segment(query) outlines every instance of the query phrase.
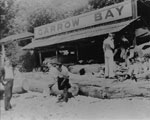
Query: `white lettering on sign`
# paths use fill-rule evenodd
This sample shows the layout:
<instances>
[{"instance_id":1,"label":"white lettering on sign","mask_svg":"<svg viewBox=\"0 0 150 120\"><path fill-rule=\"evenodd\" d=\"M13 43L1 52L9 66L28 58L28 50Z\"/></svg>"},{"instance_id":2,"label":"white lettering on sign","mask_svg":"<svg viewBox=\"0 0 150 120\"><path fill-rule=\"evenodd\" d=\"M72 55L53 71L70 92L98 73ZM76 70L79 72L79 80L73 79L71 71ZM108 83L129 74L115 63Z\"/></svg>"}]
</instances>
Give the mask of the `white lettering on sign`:
<instances>
[{"instance_id":1,"label":"white lettering on sign","mask_svg":"<svg viewBox=\"0 0 150 120\"><path fill-rule=\"evenodd\" d=\"M77 16L69 18L56 22L49 24L48 24L38 27L35 28L35 37L36 39L53 35L60 33L69 31L78 29L95 25L109 22L125 18L132 17L132 9L131 0L130 0L117 4L106 7L87 13Z\"/></svg>"},{"instance_id":2,"label":"white lettering on sign","mask_svg":"<svg viewBox=\"0 0 150 120\"><path fill-rule=\"evenodd\" d=\"M121 7L115 8L117 10L110 10L106 11L105 15L104 12L102 16L102 12L97 12L95 15L95 21L98 21L103 19L114 18L115 16L121 16L122 15L122 11L124 6L119 6ZM115 14L116 11L116 15ZM117 15L117 14L118 14L119 15Z\"/></svg>"}]
</instances>

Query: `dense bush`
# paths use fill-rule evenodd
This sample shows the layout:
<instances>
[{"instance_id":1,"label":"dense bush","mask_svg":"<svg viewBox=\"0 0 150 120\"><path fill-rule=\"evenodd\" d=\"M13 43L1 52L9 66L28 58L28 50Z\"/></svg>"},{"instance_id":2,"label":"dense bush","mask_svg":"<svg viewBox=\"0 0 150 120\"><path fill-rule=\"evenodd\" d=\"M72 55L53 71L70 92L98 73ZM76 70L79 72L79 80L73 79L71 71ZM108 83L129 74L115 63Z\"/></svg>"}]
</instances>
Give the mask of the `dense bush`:
<instances>
[{"instance_id":1,"label":"dense bush","mask_svg":"<svg viewBox=\"0 0 150 120\"><path fill-rule=\"evenodd\" d=\"M21 70L21 71L25 72L23 71L30 72L33 70L35 64L33 63L35 63L34 60L34 55L29 52L26 52L25 54L21 56L22 65Z\"/></svg>"},{"instance_id":2,"label":"dense bush","mask_svg":"<svg viewBox=\"0 0 150 120\"><path fill-rule=\"evenodd\" d=\"M22 72L26 72L24 71L28 72L32 71L32 70L34 66L34 62L35 64L34 59L34 55L32 54L28 51L24 51L21 49L22 48L18 46L16 41L14 42L12 42L6 45L5 44L6 52L6 56L10 59L12 64L14 65L12 66L19 67L19 68Z\"/></svg>"}]
</instances>

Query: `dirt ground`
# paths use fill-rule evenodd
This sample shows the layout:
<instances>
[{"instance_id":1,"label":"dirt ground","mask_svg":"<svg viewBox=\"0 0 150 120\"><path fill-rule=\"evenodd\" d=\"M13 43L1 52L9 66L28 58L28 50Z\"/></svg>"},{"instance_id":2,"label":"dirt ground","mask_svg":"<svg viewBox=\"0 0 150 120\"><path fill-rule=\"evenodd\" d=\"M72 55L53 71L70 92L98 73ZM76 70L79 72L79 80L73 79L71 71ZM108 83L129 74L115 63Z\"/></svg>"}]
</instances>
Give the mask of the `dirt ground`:
<instances>
[{"instance_id":1,"label":"dirt ground","mask_svg":"<svg viewBox=\"0 0 150 120\"><path fill-rule=\"evenodd\" d=\"M13 96L11 102L13 109L9 111L5 111L4 108L4 101L2 98L0 101L0 120L150 120L150 97L130 97L126 98L110 99L101 99L83 96L78 95L70 99L69 99L68 103L57 103L57 97L55 96L49 96L49 95L37 92L33 92L29 91L29 92L21 94L13 94ZM21 79L22 81L23 77L22 74L18 73L16 77L15 83L14 87L20 86L22 83ZM35 74L34 78L38 79L37 80L42 78L40 74ZM29 73L28 75L24 75L29 78L32 77L33 79L32 73L29 77ZM46 75L44 75L45 79L47 79ZM131 81L129 82L133 82L135 81Z\"/></svg>"},{"instance_id":2,"label":"dirt ground","mask_svg":"<svg viewBox=\"0 0 150 120\"><path fill-rule=\"evenodd\" d=\"M111 119L118 120L149 120L150 118L150 98L139 98L141 97L136 98L114 99L99 99L90 97L80 96L79 95L73 98L69 99L68 103L57 103L57 97L53 96L45 96L41 93L31 92L27 93L21 94L14 94L12 99L11 101L13 108L11 111L5 111L4 108L4 102L2 99L0 102L1 120L113 120Z\"/></svg>"}]
</instances>

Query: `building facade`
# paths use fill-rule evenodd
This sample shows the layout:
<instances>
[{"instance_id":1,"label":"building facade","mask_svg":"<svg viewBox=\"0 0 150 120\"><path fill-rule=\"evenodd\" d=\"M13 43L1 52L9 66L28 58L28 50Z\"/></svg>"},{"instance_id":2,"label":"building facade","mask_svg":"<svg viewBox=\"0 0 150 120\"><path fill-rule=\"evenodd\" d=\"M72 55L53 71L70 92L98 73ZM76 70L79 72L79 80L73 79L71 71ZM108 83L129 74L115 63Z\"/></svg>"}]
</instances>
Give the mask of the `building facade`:
<instances>
[{"instance_id":1,"label":"building facade","mask_svg":"<svg viewBox=\"0 0 150 120\"><path fill-rule=\"evenodd\" d=\"M123 2L109 6L90 12L84 14L69 18L56 22L40 26L34 29L34 37L35 37L33 42L23 48L23 49L28 50L33 50L37 52L38 54L39 64L43 64L41 63L46 59L59 59L57 60L63 63L76 63L80 61L84 63L89 63L93 62L102 63L104 62L104 58L102 46L103 41L107 36L108 33L115 33L116 35L115 42L116 46L119 42L120 38L122 35L126 35L129 40L130 44L136 44L135 39L136 39L135 30L139 27L136 27L140 24L138 22L140 18L138 14L138 4L136 0L128 0Z\"/></svg>"}]
</instances>

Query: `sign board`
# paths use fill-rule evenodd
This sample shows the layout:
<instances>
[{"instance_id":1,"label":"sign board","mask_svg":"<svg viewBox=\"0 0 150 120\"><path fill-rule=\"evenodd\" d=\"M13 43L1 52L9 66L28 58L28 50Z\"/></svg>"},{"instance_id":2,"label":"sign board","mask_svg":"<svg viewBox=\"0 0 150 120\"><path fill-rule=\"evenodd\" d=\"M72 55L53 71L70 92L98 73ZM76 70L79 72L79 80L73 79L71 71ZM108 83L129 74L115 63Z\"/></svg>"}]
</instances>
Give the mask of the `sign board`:
<instances>
[{"instance_id":1,"label":"sign board","mask_svg":"<svg viewBox=\"0 0 150 120\"><path fill-rule=\"evenodd\" d=\"M69 18L56 22L48 24L38 27L36 27L34 31L35 31L35 39L36 39L53 35L60 33L67 32L73 30L79 29L91 26L105 23L118 20L120 19L129 18L127 17L132 17L132 5L131 0L130 0L123 2L106 7L87 13L73 17Z\"/></svg>"}]
</instances>

